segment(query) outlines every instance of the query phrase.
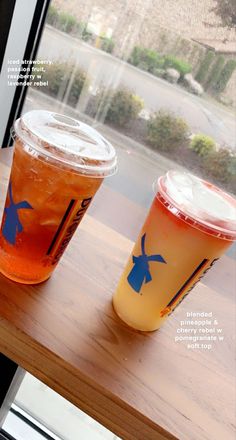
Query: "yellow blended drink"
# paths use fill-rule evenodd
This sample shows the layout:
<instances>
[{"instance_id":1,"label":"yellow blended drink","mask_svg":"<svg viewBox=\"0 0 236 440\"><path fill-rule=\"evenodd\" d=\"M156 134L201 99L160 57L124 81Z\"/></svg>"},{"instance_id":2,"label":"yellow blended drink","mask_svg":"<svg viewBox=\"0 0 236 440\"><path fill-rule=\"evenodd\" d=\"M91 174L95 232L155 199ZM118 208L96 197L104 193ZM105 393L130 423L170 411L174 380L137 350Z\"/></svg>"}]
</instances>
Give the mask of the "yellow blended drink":
<instances>
[{"instance_id":1,"label":"yellow blended drink","mask_svg":"<svg viewBox=\"0 0 236 440\"><path fill-rule=\"evenodd\" d=\"M152 331L158 329L203 275L226 250L236 238L236 200L215 186L188 173L182 173L175 171L170 171L160 178L156 189L156 196L153 202L146 220L121 278L113 299L114 308L120 318L133 328L145 331Z\"/></svg>"},{"instance_id":2,"label":"yellow blended drink","mask_svg":"<svg viewBox=\"0 0 236 440\"><path fill-rule=\"evenodd\" d=\"M31 111L16 121L14 128L15 148L12 168L2 220L0 235L0 272L9 278L19 282L32 284L41 282L47 279L55 268L100 185L104 177L113 174L116 169L116 154L114 149L97 131L85 124L74 119L48 111Z\"/></svg>"}]
</instances>

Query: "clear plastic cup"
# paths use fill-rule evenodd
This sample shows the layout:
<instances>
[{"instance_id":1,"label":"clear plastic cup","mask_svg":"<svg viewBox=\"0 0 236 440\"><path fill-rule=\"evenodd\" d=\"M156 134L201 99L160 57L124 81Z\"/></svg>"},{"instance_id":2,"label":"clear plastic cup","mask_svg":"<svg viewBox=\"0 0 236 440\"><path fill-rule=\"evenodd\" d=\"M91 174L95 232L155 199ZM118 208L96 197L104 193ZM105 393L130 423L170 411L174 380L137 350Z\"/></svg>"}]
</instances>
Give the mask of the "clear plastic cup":
<instances>
[{"instance_id":1,"label":"clear plastic cup","mask_svg":"<svg viewBox=\"0 0 236 440\"><path fill-rule=\"evenodd\" d=\"M52 112L40 110L28 112L15 122L13 133L15 150L0 234L0 272L9 278L18 282L32 284L41 282L47 279L52 273L99 187L105 177L115 173L117 166L116 154L114 148L93 128L75 119Z\"/></svg>"},{"instance_id":2,"label":"clear plastic cup","mask_svg":"<svg viewBox=\"0 0 236 440\"><path fill-rule=\"evenodd\" d=\"M135 329L146 331L152 331L158 329L179 304L214 263L228 248L236 238L236 200L232 197L215 186L188 173L181 173L177 171L169 171L166 175L161 177L154 186L156 195L145 222L119 283L113 299L114 309L122 320Z\"/></svg>"}]
</instances>

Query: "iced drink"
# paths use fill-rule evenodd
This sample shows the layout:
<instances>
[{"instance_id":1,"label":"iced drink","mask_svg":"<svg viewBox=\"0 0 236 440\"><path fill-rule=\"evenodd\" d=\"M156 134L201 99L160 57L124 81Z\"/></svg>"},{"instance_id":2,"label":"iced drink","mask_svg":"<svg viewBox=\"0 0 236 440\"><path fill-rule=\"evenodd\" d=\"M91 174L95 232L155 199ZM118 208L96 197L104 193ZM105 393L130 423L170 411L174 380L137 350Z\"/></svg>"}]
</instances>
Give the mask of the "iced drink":
<instances>
[{"instance_id":1,"label":"iced drink","mask_svg":"<svg viewBox=\"0 0 236 440\"><path fill-rule=\"evenodd\" d=\"M171 171L164 176L160 178L155 188L156 195L153 202L141 232L123 273L113 299L114 308L120 318L133 328L145 331L151 331L159 328L168 317L191 290L196 283L214 263L228 248L236 238L236 200L213 185L190 174Z\"/></svg>"},{"instance_id":2,"label":"iced drink","mask_svg":"<svg viewBox=\"0 0 236 440\"><path fill-rule=\"evenodd\" d=\"M18 282L34 284L46 280L53 271L92 200L104 177L114 173L116 169L116 156L114 148L96 131L87 125L77 120L54 113L45 111L31 111L15 122L14 129L15 146L13 162L2 221L0 236L0 272L9 278Z\"/></svg>"}]
</instances>

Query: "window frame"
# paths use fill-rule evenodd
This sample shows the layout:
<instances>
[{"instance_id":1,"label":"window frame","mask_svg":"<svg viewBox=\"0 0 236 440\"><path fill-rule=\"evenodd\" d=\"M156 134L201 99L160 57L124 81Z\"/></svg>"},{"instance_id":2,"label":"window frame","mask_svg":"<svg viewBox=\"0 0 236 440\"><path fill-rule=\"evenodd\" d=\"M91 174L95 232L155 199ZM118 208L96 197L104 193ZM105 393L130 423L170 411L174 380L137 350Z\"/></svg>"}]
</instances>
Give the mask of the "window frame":
<instances>
[{"instance_id":1,"label":"window frame","mask_svg":"<svg viewBox=\"0 0 236 440\"><path fill-rule=\"evenodd\" d=\"M11 135L10 130L16 119L20 116L26 95L27 90L27 86L8 86L7 70L8 60L35 60L45 22L50 0L20 0L16 0L15 3L7 39L5 44L0 81L0 96L5 105L0 108L0 147L7 147L11 145ZM7 8L12 7L12 3L8 3ZM22 62L21 68L27 66ZM31 64L29 73L31 73ZM19 80L21 83L23 80Z\"/></svg>"}]
</instances>

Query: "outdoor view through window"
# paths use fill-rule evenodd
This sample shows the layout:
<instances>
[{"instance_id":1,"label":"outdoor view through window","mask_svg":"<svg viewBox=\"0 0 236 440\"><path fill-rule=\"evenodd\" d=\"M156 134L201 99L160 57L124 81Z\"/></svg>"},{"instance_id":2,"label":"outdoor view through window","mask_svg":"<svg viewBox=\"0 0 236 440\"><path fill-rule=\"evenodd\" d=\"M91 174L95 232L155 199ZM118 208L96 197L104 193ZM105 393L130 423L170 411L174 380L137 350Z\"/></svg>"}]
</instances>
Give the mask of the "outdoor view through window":
<instances>
[{"instance_id":1,"label":"outdoor view through window","mask_svg":"<svg viewBox=\"0 0 236 440\"><path fill-rule=\"evenodd\" d=\"M50 6L38 54L39 85L29 88L24 111L41 108L51 109L69 114L94 126L113 143L119 154L119 173L106 183L138 205L145 207L149 206L152 196L151 183L168 169L182 167L224 188L229 192L235 192L236 172L234 109L236 103L234 89L236 74L236 31L232 24L224 21L224 14L217 10L217 0L198 1L172 0L129 0L123 1L103 0L75 1L53 0Z\"/></svg>"},{"instance_id":2,"label":"outdoor view through window","mask_svg":"<svg viewBox=\"0 0 236 440\"><path fill-rule=\"evenodd\" d=\"M185 169L219 186L232 194L236 195L236 158L234 110L236 106L235 84L236 80L236 20L233 14L234 0L144 0L53 0L50 5L37 57L37 84L31 86L28 90L23 112L36 109L54 110L76 118L93 126L113 144L117 151L119 163L118 173L103 184L109 187L109 202L106 206L110 226L135 242L153 197L152 183L170 169ZM116 192L124 205L128 198L133 207L131 216L128 211L120 212L112 196ZM220 260L213 269L219 275L213 281L209 272L209 283L226 283ZM228 260L235 258L235 245L227 253ZM98 219L103 217L102 208L97 214Z\"/></svg>"}]
</instances>

